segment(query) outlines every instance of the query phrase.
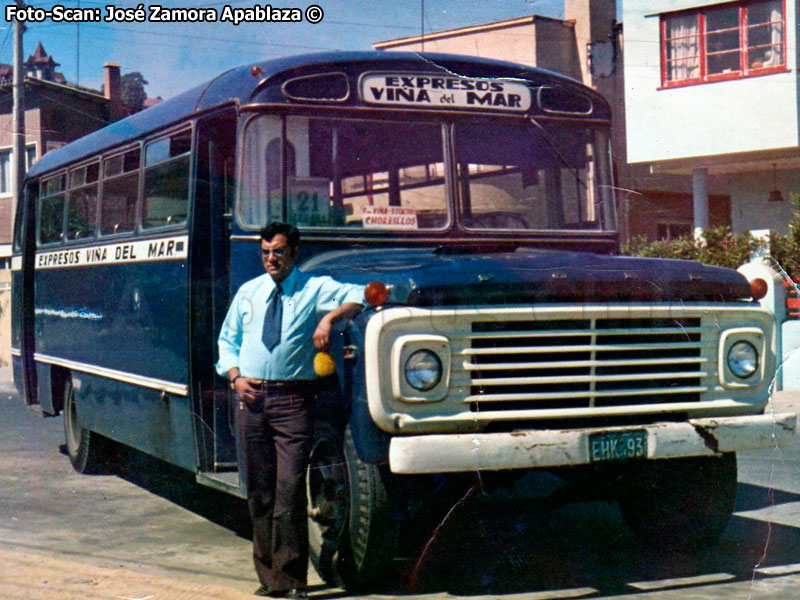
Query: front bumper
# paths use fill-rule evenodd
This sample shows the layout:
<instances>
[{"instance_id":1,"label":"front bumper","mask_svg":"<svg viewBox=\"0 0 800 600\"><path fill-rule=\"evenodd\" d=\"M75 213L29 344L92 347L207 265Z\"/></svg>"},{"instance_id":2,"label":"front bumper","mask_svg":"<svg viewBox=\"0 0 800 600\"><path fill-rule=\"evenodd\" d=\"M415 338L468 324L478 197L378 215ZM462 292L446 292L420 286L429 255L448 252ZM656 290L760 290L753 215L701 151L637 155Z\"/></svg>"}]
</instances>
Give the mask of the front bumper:
<instances>
[{"instance_id":1,"label":"front bumper","mask_svg":"<svg viewBox=\"0 0 800 600\"><path fill-rule=\"evenodd\" d=\"M592 460L589 445L589 436L596 433L618 431L645 431L647 439L647 459L658 459L696 456L710 456L722 453L775 447L789 444L795 435L796 416L793 412L750 416L690 419L684 422L659 423L641 426L551 430L523 430L506 433L447 434L392 437L389 456L391 472L401 474L413 474L552 467L589 464Z\"/></svg>"}]
</instances>

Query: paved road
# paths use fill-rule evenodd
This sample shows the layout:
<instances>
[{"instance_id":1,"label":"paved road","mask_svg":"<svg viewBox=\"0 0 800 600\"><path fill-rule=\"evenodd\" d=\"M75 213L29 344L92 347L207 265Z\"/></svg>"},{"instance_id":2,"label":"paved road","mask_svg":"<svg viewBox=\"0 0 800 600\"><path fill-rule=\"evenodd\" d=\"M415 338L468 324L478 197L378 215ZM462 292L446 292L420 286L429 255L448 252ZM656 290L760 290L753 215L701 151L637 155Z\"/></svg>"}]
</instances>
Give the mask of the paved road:
<instances>
[{"instance_id":1,"label":"paved road","mask_svg":"<svg viewBox=\"0 0 800 600\"><path fill-rule=\"evenodd\" d=\"M242 502L193 484L192 476L137 454L122 475L84 476L74 473L59 447L63 442L62 419L42 419L28 412L14 394L0 393L0 599L65 598L51 587L55 584L76 587L75 598L151 598L155 600L246 597L255 587ZM628 532L615 506L605 503L573 504L548 513L522 515L511 506L489 514L468 501L454 509L418 564L407 563L403 586L383 590L373 597L440 598L455 596L542 599L571 598L635 598L651 600L748 598L757 600L800 598L800 443L786 449L740 455L737 509L718 549L700 558L648 555ZM121 576L147 578L148 594L121 594L100 584ZM312 600L344 597L344 592L324 588L313 575ZM800 394L782 394L775 403L779 409L800 410ZM41 570L22 587L19 580L39 558Z\"/></svg>"},{"instance_id":2,"label":"paved road","mask_svg":"<svg viewBox=\"0 0 800 600\"><path fill-rule=\"evenodd\" d=\"M234 499L194 485L189 474L137 455L126 475L83 476L74 472L66 456L59 451L64 439L62 418L43 419L29 412L16 395L0 394L0 549L43 554L61 559L116 569L128 569L229 586L246 593L256 588L246 531L236 531L237 518L247 509ZM0 578L0 598L5 598Z\"/></svg>"}]
</instances>

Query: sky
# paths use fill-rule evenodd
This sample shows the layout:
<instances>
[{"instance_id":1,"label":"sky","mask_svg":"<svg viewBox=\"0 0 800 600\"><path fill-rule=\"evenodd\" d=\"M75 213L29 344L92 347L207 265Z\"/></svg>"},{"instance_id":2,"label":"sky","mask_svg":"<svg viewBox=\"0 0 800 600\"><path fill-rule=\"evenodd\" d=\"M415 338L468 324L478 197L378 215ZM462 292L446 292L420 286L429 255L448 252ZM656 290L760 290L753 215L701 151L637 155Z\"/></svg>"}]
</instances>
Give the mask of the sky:
<instances>
[{"instance_id":1,"label":"sky","mask_svg":"<svg viewBox=\"0 0 800 600\"><path fill-rule=\"evenodd\" d=\"M555 17L563 17L563 0L308 0L304 3L292 1L224 0L163 0L143 3L146 7L157 4L166 8L212 8L220 18L225 7L243 9L268 4L275 8L299 8L304 11L309 5L318 5L323 11L322 21L316 24L259 22L235 25L231 22L167 23L147 19L143 22L107 22L57 23L50 19L28 24L24 39L24 57L28 57L40 42L59 65L58 69L70 81L96 89L101 88L103 64L107 62L119 63L122 74L139 71L149 83L145 88L149 97L168 98L208 80L230 68L278 56L330 50L369 50L372 42L420 34L424 25L425 33L534 14ZM60 5L68 8L97 9L104 19L107 4L120 9L137 7L140 3L134 0L60 0ZM13 36L4 12L0 36L0 62L11 64L13 60ZM30 6L51 10L59 0L31 0Z\"/></svg>"}]
</instances>

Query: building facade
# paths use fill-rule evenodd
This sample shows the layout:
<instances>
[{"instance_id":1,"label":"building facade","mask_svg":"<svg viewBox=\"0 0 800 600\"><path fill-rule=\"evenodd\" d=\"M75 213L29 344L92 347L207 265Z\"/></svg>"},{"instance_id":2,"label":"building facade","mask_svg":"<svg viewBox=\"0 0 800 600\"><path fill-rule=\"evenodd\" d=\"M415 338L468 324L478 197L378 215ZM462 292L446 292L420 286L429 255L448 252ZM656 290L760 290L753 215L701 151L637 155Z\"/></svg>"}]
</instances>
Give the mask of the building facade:
<instances>
[{"instance_id":1,"label":"building facade","mask_svg":"<svg viewBox=\"0 0 800 600\"><path fill-rule=\"evenodd\" d=\"M636 183L661 191L692 190L691 227L700 229L714 224L714 212L724 208L714 198L728 198L731 224L734 232L764 229L785 233L793 212L788 194L800 191L800 80L797 73L797 0L746 0L725 2L702 0L624 0L622 4L626 41L624 69L628 161L642 176Z\"/></svg>"},{"instance_id":2,"label":"building facade","mask_svg":"<svg viewBox=\"0 0 800 600\"><path fill-rule=\"evenodd\" d=\"M59 65L44 49L40 42L25 63L25 142L28 165L49 151L94 131L123 116L120 89L120 65L110 64L105 65L103 92L69 83L56 69ZM13 124L12 69L10 65L0 65L0 263L6 262L11 252L10 248L14 201L11 188L11 165L14 128Z\"/></svg>"}]
</instances>

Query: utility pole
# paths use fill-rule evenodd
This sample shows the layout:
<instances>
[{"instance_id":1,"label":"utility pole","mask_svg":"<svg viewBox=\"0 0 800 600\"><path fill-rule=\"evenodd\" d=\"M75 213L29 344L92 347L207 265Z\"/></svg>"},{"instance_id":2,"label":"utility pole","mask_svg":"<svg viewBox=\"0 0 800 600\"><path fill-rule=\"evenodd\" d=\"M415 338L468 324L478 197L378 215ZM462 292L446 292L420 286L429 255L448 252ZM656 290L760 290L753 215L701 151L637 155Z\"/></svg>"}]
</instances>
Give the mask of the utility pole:
<instances>
[{"instance_id":1,"label":"utility pole","mask_svg":"<svg viewBox=\"0 0 800 600\"><path fill-rule=\"evenodd\" d=\"M23 70L23 34L25 30L25 24L15 19L14 26L13 104L13 139L12 162L12 215L16 215L16 206L20 196L21 188L26 169L25 134L25 115L24 84L25 74ZM19 8L24 8L23 0L14 0Z\"/></svg>"},{"instance_id":2,"label":"utility pole","mask_svg":"<svg viewBox=\"0 0 800 600\"><path fill-rule=\"evenodd\" d=\"M80 19L77 22L77 29L76 52L77 76L77 83L80 84L80 54L81 34ZM78 0L77 5L79 15L80 14L81 4L81 0Z\"/></svg>"},{"instance_id":3,"label":"utility pole","mask_svg":"<svg viewBox=\"0 0 800 600\"><path fill-rule=\"evenodd\" d=\"M424 34L425 36L425 25L424 21L425 17L425 1L421 0L421 12L420 16L421 38L421 50L424 51L425 49L424 45L425 41Z\"/></svg>"}]
</instances>

